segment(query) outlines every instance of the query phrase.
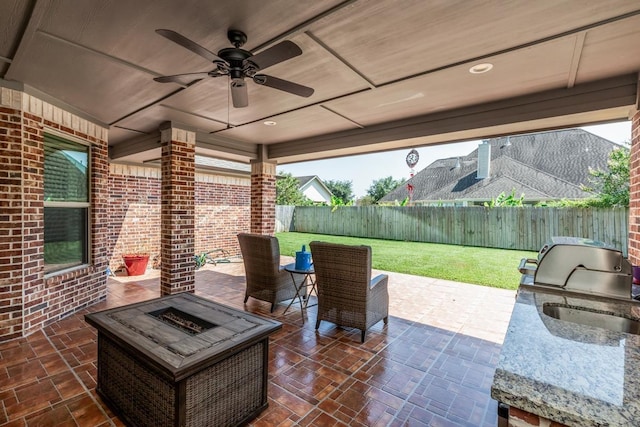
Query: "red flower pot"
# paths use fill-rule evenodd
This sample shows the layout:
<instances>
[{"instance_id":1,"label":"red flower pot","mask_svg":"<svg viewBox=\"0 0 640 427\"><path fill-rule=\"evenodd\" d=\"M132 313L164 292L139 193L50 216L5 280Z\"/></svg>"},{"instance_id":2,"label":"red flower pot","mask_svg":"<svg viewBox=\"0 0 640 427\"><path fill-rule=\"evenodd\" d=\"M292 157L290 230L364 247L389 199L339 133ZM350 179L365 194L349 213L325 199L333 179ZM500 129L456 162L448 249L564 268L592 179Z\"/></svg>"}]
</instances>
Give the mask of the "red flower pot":
<instances>
[{"instance_id":1,"label":"red flower pot","mask_svg":"<svg viewBox=\"0 0 640 427\"><path fill-rule=\"evenodd\" d=\"M128 275L129 276L139 276L144 274L146 270L149 258L149 255L123 255L123 258Z\"/></svg>"}]
</instances>

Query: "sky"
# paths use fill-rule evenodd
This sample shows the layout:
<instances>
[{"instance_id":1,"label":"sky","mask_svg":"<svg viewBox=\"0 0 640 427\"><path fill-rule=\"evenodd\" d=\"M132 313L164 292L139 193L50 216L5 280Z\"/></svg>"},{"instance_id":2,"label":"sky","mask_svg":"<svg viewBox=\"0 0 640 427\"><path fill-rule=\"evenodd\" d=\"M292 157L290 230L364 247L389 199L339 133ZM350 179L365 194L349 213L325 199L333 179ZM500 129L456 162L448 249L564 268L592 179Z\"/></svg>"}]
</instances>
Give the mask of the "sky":
<instances>
[{"instance_id":1,"label":"sky","mask_svg":"<svg viewBox=\"0 0 640 427\"><path fill-rule=\"evenodd\" d=\"M290 173L294 176L302 176L317 175L322 181L336 180L352 182L352 188L356 198L365 196L373 181L390 176L397 180L405 180L410 178L410 169L407 165L405 159L411 148L378 153L296 163L278 166L277 173ZM437 159L466 155L475 150L481 140L471 141L434 146L415 147L420 157L418 164L414 168L416 174ZM630 142L631 134L631 121L624 121L615 123L581 127L583 129L616 143Z\"/></svg>"}]
</instances>

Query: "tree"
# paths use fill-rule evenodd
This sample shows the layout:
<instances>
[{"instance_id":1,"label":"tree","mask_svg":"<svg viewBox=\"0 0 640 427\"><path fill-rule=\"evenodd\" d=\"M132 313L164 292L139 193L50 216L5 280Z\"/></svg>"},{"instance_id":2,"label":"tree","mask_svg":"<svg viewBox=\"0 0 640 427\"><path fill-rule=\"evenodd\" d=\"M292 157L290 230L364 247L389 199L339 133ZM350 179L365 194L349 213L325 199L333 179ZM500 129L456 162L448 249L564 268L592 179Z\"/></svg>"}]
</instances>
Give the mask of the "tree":
<instances>
[{"instance_id":1,"label":"tree","mask_svg":"<svg viewBox=\"0 0 640 427\"><path fill-rule=\"evenodd\" d=\"M370 195L366 195L356 200L356 205L359 206L370 206L375 204L375 203Z\"/></svg>"},{"instance_id":2,"label":"tree","mask_svg":"<svg viewBox=\"0 0 640 427\"><path fill-rule=\"evenodd\" d=\"M518 199L515 195L515 189L512 189L512 191L508 196L503 192L489 202L485 202L484 205L486 207L523 207L524 197L523 193Z\"/></svg>"},{"instance_id":3,"label":"tree","mask_svg":"<svg viewBox=\"0 0 640 427\"><path fill-rule=\"evenodd\" d=\"M583 190L594 194L593 198L588 199L591 206L602 207L611 207L618 206L629 207L630 163L630 150L626 147L621 147L612 151L609 155L608 163L608 170L590 170L589 186L582 186Z\"/></svg>"},{"instance_id":4,"label":"tree","mask_svg":"<svg viewBox=\"0 0 640 427\"><path fill-rule=\"evenodd\" d=\"M367 191L367 193L371 198L374 203L377 203L380 199L403 183L403 180L396 180L391 176L387 176L389 177L382 178L378 180L374 180L372 184Z\"/></svg>"},{"instance_id":5,"label":"tree","mask_svg":"<svg viewBox=\"0 0 640 427\"><path fill-rule=\"evenodd\" d=\"M355 198L352 189L352 181L344 180L343 181L337 180L329 180L324 183L337 199L341 200L342 204L346 205Z\"/></svg>"},{"instance_id":6,"label":"tree","mask_svg":"<svg viewBox=\"0 0 640 427\"><path fill-rule=\"evenodd\" d=\"M314 203L302 193L299 188L299 181L289 173L281 175L276 181L276 205L285 205L306 206L311 205Z\"/></svg>"}]
</instances>

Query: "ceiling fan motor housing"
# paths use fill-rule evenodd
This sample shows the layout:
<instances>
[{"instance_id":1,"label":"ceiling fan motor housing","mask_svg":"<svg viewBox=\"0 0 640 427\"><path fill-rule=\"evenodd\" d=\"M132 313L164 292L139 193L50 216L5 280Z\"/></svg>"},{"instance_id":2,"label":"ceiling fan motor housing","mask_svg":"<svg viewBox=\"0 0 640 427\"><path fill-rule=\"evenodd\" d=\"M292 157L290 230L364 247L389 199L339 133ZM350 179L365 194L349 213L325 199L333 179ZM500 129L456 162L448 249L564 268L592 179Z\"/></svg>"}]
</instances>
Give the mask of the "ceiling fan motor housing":
<instances>
[{"instance_id":1,"label":"ceiling fan motor housing","mask_svg":"<svg viewBox=\"0 0 640 427\"><path fill-rule=\"evenodd\" d=\"M218 56L224 60L229 64L229 73L232 78L243 78L245 75L245 60L252 56L251 52L238 48L224 48L218 52ZM255 64L251 63L254 67L255 69Z\"/></svg>"}]
</instances>

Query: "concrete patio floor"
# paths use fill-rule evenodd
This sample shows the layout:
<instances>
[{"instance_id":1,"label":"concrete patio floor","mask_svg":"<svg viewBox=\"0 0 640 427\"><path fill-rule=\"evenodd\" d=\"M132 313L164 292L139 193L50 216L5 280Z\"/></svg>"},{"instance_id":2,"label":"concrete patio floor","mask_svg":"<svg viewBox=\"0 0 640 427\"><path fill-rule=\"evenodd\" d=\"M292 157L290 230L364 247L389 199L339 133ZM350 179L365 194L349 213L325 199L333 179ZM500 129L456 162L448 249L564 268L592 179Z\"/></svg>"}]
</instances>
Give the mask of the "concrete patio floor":
<instances>
[{"instance_id":1,"label":"concrete patio floor","mask_svg":"<svg viewBox=\"0 0 640 427\"><path fill-rule=\"evenodd\" d=\"M283 329L271 336L269 354L269 408L250 424L256 426L468 426L496 427L497 423L497 403L490 398L490 386L515 299L515 292L429 278L389 273L390 311L389 325L378 323L368 332L365 344L359 343L359 331L322 322L319 332L315 331L315 306L307 309L303 326L299 305L294 305L284 314L285 305L278 305L274 313L269 313L270 304L252 299L244 306L244 269L241 261L228 264L208 265L196 272L196 295L283 322ZM55 323L29 337L0 344L0 426L119 426L123 424L102 402L95 392L96 376L96 331L84 322L85 313L159 297L159 270L148 270L146 276L109 278L107 300Z\"/></svg>"}]
</instances>

